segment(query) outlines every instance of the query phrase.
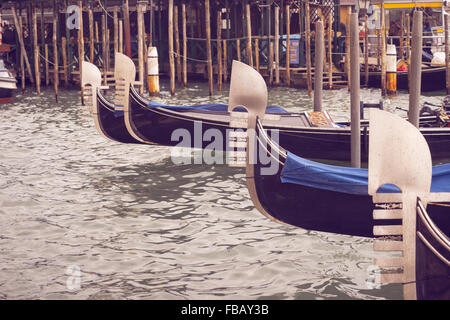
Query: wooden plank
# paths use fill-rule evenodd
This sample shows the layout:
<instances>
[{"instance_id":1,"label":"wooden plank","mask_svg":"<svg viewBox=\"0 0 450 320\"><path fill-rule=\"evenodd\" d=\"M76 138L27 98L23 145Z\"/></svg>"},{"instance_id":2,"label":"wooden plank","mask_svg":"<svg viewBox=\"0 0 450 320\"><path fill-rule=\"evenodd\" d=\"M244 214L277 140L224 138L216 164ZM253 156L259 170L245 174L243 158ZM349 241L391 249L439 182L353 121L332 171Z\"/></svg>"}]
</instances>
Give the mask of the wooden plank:
<instances>
[{"instance_id":1,"label":"wooden plank","mask_svg":"<svg viewBox=\"0 0 450 320\"><path fill-rule=\"evenodd\" d=\"M402 251L403 249L403 243L402 241L384 240L374 240L373 245L373 250L376 251Z\"/></svg>"},{"instance_id":2,"label":"wooden plank","mask_svg":"<svg viewBox=\"0 0 450 320\"><path fill-rule=\"evenodd\" d=\"M390 210L384 209L376 209L374 210L373 211L373 217L375 220L384 219L402 219L402 210L400 209L388 209Z\"/></svg>"},{"instance_id":3,"label":"wooden plank","mask_svg":"<svg viewBox=\"0 0 450 320\"><path fill-rule=\"evenodd\" d=\"M403 227L400 225L386 225L382 226L374 226L373 229L373 233L375 236L392 235L402 235L403 231Z\"/></svg>"},{"instance_id":4,"label":"wooden plank","mask_svg":"<svg viewBox=\"0 0 450 320\"><path fill-rule=\"evenodd\" d=\"M382 258L375 258L374 260L374 264L379 267L382 268L392 267L393 268L399 268L403 267L404 263L404 261L403 257L384 257Z\"/></svg>"},{"instance_id":5,"label":"wooden plank","mask_svg":"<svg viewBox=\"0 0 450 320\"><path fill-rule=\"evenodd\" d=\"M380 282L385 284L392 283L404 283L404 277L403 273L382 273L380 276Z\"/></svg>"}]
</instances>

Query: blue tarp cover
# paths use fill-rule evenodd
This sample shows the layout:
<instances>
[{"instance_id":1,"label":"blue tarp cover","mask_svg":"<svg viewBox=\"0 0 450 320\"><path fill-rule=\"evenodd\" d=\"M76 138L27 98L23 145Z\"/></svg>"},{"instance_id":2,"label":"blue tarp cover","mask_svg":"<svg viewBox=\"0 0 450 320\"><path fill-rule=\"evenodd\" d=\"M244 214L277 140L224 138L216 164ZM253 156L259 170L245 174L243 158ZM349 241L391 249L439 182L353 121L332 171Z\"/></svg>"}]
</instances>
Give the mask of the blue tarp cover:
<instances>
[{"instance_id":1,"label":"blue tarp cover","mask_svg":"<svg viewBox=\"0 0 450 320\"><path fill-rule=\"evenodd\" d=\"M154 101L149 101L149 107L159 107L169 109L188 110L192 110L215 111L222 111L226 112L228 109L228 105L224 104L207 104L187 106L171 106L158 103ZM267 106L266 113L287 113L288 111L279 106ZM242 112L246 110L242 107L238 107L233 110L235 111Z\"/></svg>"},{"instance_id":2,"label":"blue tarp cover","mask_svg":"<svg viewBox=\"0 0 450 320\"><path fill-rule=\"evenodd\" d=\"M210 111L221 111L226 112L229 106L225 104L207 104L187 106L171 106L162 104L152 101L150 101L148 105L151 108L160 107L162 108L183 111L197 110ZM266 113L287 113L289 112L279 106L267 106ZM117 117L123 117L123 110L115 110L114 115ZM238 107L233 110L239 112L245 112L245 109L242 107Z\"/></svg>"},{"instance_id":3,"label":"blue tarp cover","mask_svg":"<svg viewBox=\"0 0 450 320\"><path fill-rule=\"evenodd\" d=\"M289 152L281 173L281 181L284 183L291 183L320 189L359 195L368 195L368 170L364 169L336 166L311 161L297 156ZM431 192L450 192L450 163L441 165L433 166L432 171L432 179ZM390 185L384 185L377 191L384 193L401 192L396 186Z\"/></svg>"}]
</instances>

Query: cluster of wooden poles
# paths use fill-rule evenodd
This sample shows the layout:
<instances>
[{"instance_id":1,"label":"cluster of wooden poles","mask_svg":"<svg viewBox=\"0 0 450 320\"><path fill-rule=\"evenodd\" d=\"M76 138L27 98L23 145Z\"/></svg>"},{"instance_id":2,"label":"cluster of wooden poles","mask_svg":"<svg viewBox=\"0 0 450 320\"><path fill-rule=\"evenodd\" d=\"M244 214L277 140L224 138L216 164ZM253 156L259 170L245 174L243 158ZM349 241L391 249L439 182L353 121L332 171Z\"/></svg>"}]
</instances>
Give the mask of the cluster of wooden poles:
<instances>
[{"instance_id":1,"label":"cluster of wooden poles","mask_svg":"<svg viewBox=\"0 0 450 320\"><path fill-rule=\"evenodd\" d=\"M291 83L291 71L303 69L307 75L307 86L310 96L312 91L312 79L311 48L310 11L309 2L305 1L305 8L306 68L291 68L290 63L291 39L290 28L290 5L286 4L281 10L285 10L286 36L285 67L280 67L280 6L275 6L274 10L275 32L274 36L263 36L264 39L269 39L269 55L267 68L268 72L268 81L270 85L280 86L280 71L285 71L285 83L288 87ZM183 52L181 53L179 25L179 8L175 5L173 0L169 0L168 17L168 33L170 89L171 94L175 94L175 85L176 79L179 84L187 85L187 59L188 61L186 26L186 9L185 4L181 4L182 36ZM204 0L205 10L206 52L207 75L209 86L209 95L213 94L214 86L212 48L211 43L216 42L217 89L222 91L222 83L228 79L228 70L227 43L231 39L221 39L222 24L220 10L217 16L217 39L211 39L211 23L210 0ZM246 37L233 39L236 43L236 59L241 62L241 40L246 40L246 62L260 73L262 68L260 62L259 43L260 37L252 35L250 4L246 4ZM327 44L328 52L328 61L323 62L332 65L332 32L328 32ZM331 12L328 16L322 18L329 27L331 31L333 27L333 16ZM333 69L329 67L328 87L333 88ZM301 12L299 8L299 22Z\"/></svg>"},{"instance_id":2,"label":"cluster of wooden poles","mask_svg":"<svg viewBox=\"0 0 450 320\"><path fill-rule=\"evenodd\" d=\"M410 80L409 81L409 104L408 119L412 124L418 128L419 124L420 99L421 89L422 53L422 44L423 46L422 34L423 12L415 10L413 16L411 47L411 61L409 69ZM350 78L352 83L350 91L351 117L351 163L352 167L360 168L361 164L361 152L360 148L361 144L360 115L360 69L359 64L352 64L350 67L351 76ZM351 13L350 18L350 53L352 61L359 61L359 44L358 17L356 13ZM316 106L315 102L315 111L321 111ZM321 100L321 95L316 98ZM321 77L319 72L316 76Z\"/></svg>"}]
</instances>

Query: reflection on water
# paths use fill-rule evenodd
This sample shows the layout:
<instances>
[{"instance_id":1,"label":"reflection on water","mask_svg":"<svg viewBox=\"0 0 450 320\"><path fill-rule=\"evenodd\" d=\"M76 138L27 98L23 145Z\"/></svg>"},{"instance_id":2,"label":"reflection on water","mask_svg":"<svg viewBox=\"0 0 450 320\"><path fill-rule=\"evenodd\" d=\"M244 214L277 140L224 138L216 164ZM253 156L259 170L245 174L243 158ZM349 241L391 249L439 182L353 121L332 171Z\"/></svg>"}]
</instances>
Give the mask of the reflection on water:
<instances>
[{"instance_id":1,"label":"reflection on water","mask_svg":"<svg viewBox=\"0 0 450 320\"><path fill-rule=\"evenodd\" d=\"M401 287L394 285L373 289L370 285L370 269L373 255L371 239L307 231L278 224L267 219L257 212L248 196L243 169L231 168L224 165L174 165L170 158L170 148L158 146L125 145L108 141L96 133L93 121L81 105L78 91L61 91L59 103L55 103L52 91L48 88L38 98L33 92L19 93L14 103L2 106L0 153L0 299L71 298L154 299L357 299L402 298ZM193 104L212 102L227 102L227 91L208 97L206 83L197 83L170 98L164 86L161 101L173 104ZM312 104L305 91L291 88L276 88L269 91L271 105L277 104L294 111L310 109ZM324 104L336 120L348 120L349 95L346 89L324 92ZM377 102L380 98L378 90L361 90L364 102ZM408 95L401 94L384 104L391 106L406 104ZM426 97L429 102L440 104L442 96Z\"/></svg>"}]
</instances>

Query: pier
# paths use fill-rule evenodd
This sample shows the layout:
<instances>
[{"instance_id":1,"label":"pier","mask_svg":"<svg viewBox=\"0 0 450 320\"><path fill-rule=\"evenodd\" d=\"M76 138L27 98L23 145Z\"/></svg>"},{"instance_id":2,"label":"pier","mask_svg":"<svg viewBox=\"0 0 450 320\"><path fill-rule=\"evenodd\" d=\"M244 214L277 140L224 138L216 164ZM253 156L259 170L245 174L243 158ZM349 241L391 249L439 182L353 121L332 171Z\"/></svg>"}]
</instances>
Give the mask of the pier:
<instances>
[{"instance_id":1,"label":"pier","mask_svg":"<svg viewBox=\"0 0 450 320\"><path fill-rule=\"evenodd\" d=\"M315 82L315 24L321 20L324 30L323 45L323 78L322 85L324 89L335 89L349 86L350 70L349 19L351 11L358 11L359 28L361 84L370 87L379 86L383 94L395 92L392 70L406 70L410 60L411 16L412 8L398 5L395 1L368 1L364 8L356 1L245 0L241 1L229 0L212 1L174 0L169 1L153 0L41 0L35 1L1 1L1 15L3 30L3 42L1 50L15 73L23 91L28 83L39 95L41 86L53 85L56 98L60 86L79 85L81 60L89 61L100 67L106 85L114 67L114 52L122 52L132 58L137 68L141 94L150 88L149 53L151 48L157 49L160 76L170 78L170 90L172 95L177 88L187 87L191 79L202 79L209 82L210 94L217 90L222 90L222 83L228 83L232 60L238 60L251 65L261 73L269 85L307 88L310 96ZM424 67L439 66L448 70L448 30L444 28L444 3L440 1L427 3L419 1L415 4L427 13L424 29L424 51L433 53L441 51L443 59L436 61L431 53L430 61L423 61ZM397 66L386 66L386 48L387 44L395 44ZM445 87L450 88L450 81L446 80Z\"/></svg>"}]
</instances>

